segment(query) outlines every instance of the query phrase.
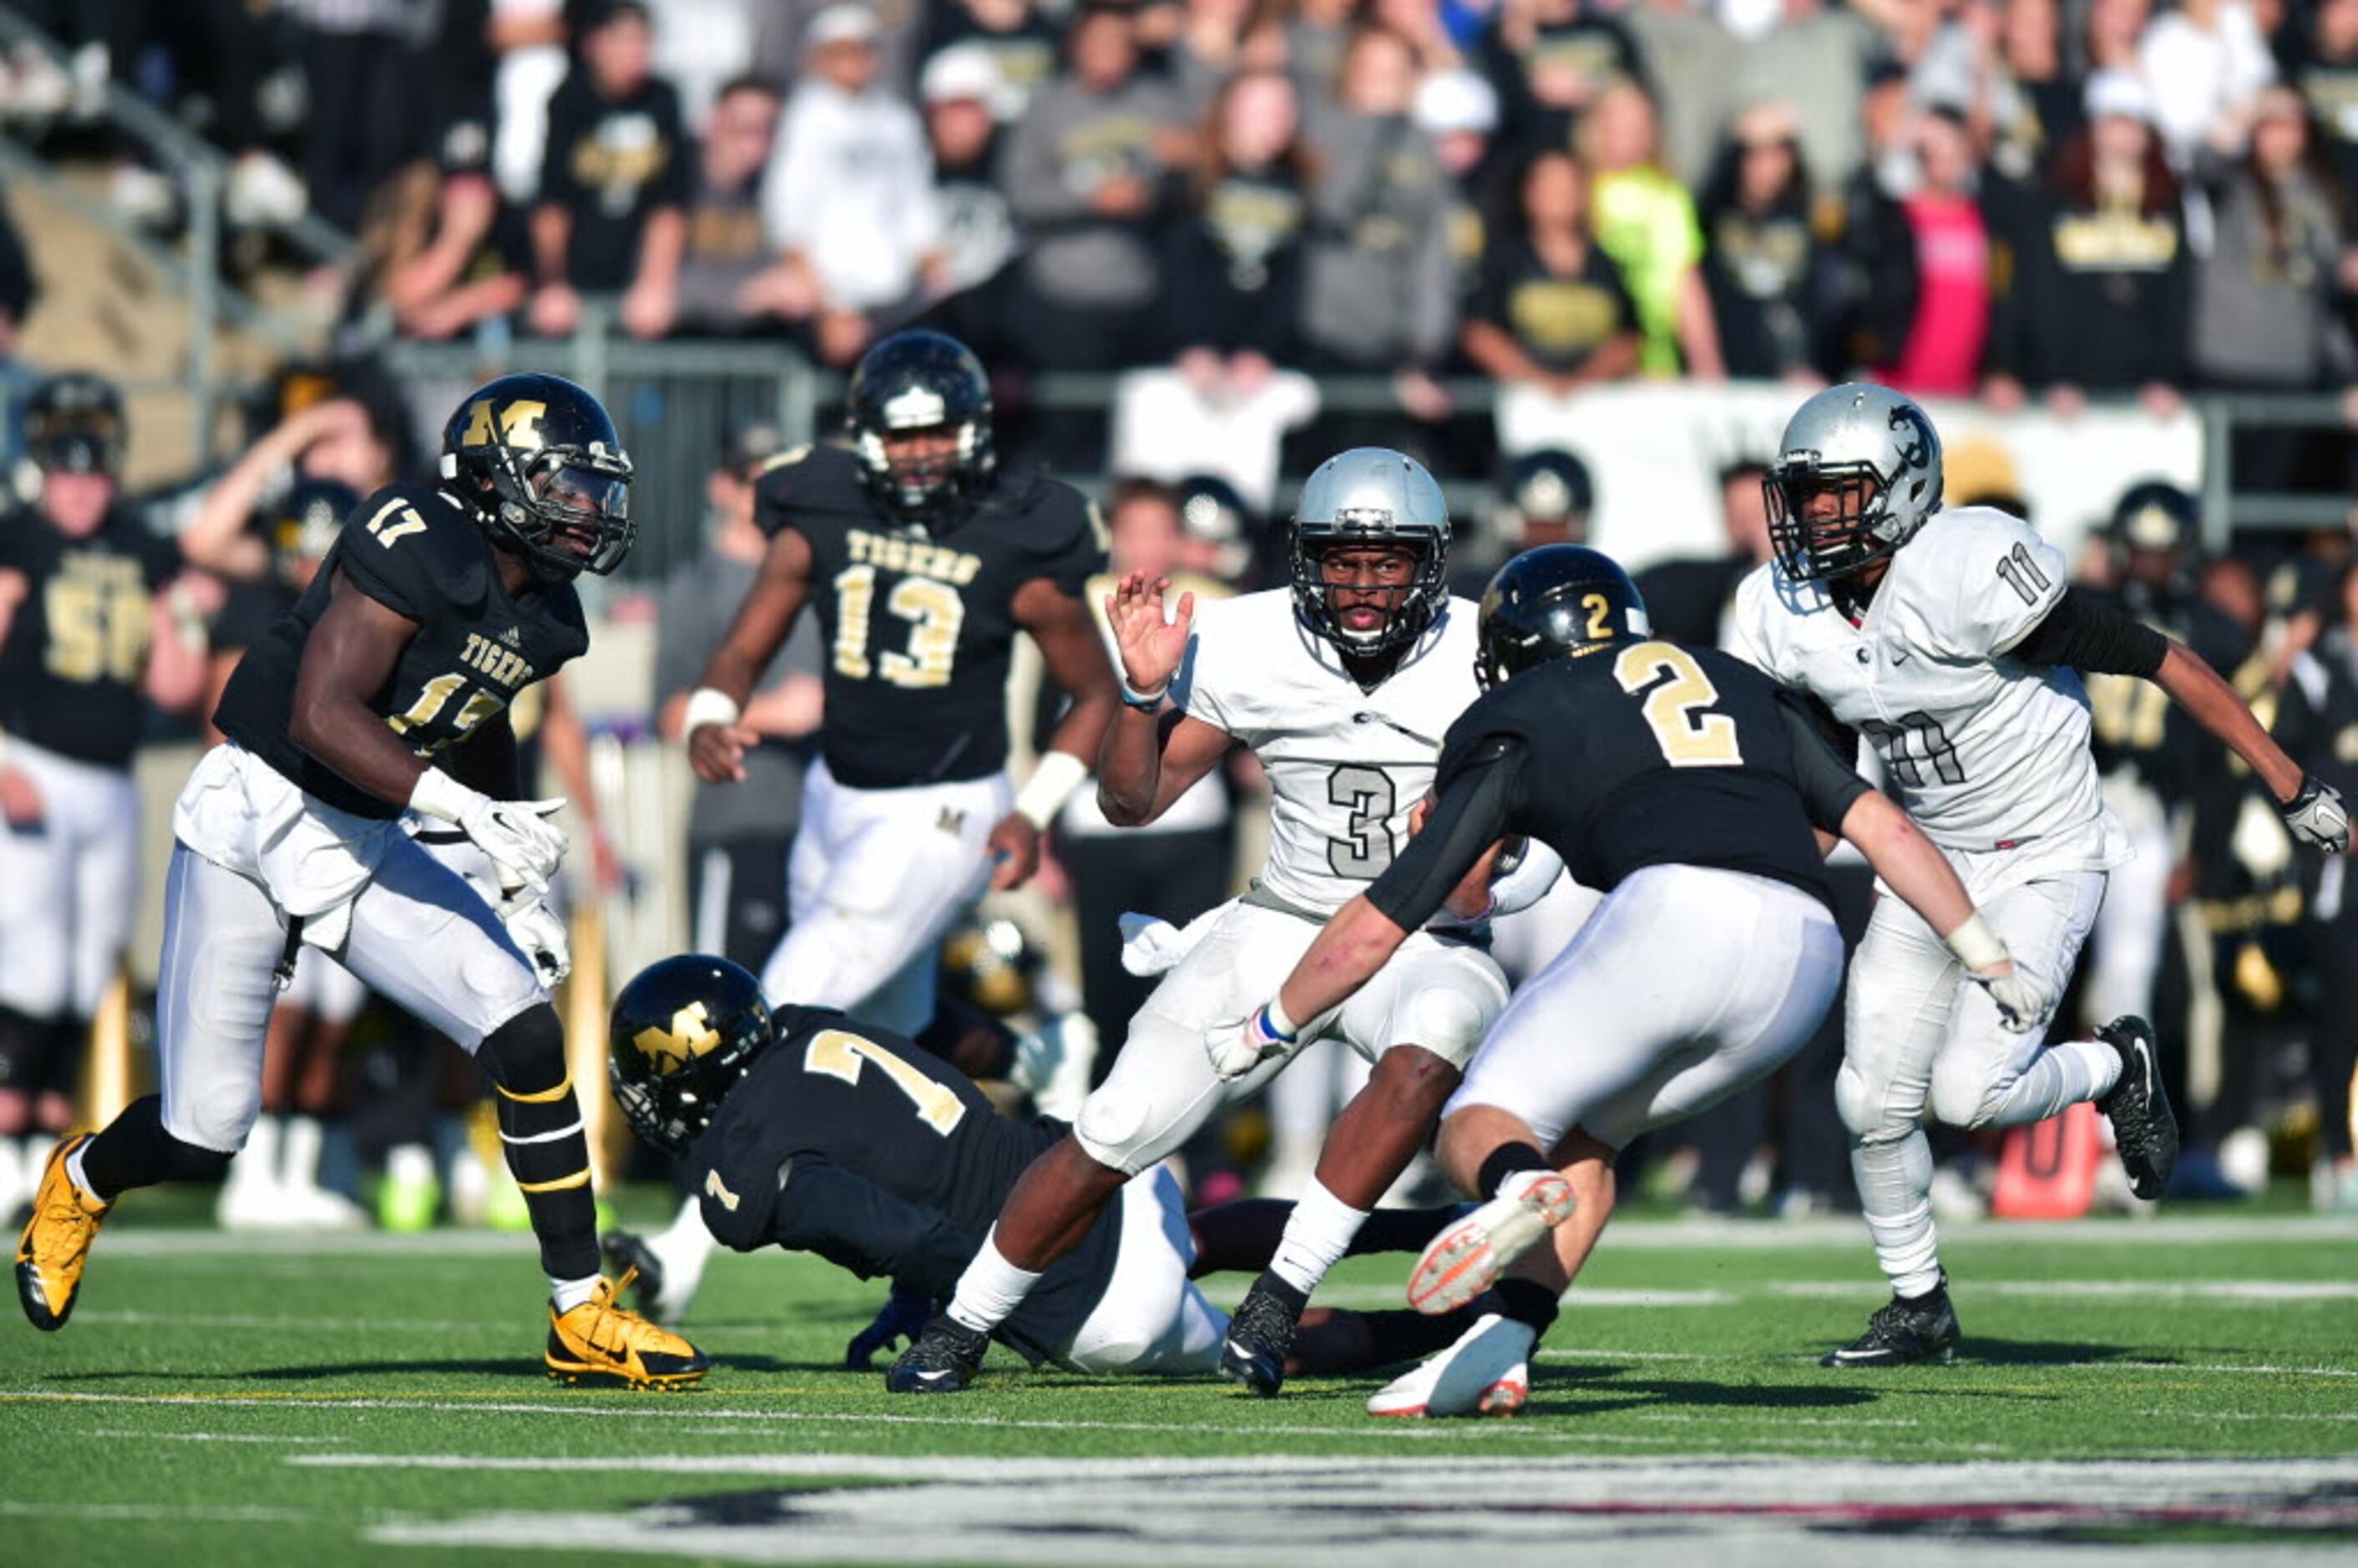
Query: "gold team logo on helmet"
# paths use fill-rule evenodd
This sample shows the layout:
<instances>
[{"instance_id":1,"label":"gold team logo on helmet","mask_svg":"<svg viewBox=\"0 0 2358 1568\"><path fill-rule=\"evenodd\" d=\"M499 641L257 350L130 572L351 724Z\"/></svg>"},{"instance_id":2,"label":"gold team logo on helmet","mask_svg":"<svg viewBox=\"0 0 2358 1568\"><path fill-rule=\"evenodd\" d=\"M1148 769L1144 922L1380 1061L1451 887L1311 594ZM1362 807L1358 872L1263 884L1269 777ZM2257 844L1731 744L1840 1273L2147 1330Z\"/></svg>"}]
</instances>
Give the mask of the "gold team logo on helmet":
<instances>
[{"instance_id":1,"label":"gold team logo on helmet","mask_svg":"<svg viewBox=\"0 0 2358 1568\"><path fill-rule=\"evenodd\" d=\"M667 1028L648 1027L638 1032L633 1042L662 1075L684 1068L689 1061L719 1046L722 1036L710 1027L705 1003L698 1000L675 1011Z\"/></svg>"},{"instance_id":2,"label":"gold team logo on helmet","mask_svg":"<svg viewBox=\"0 0 2358 1568\"><path fill-rule=\"evenodd\" d=\"M468 423L461 440L468 447L503 443L520 449L535 449L541 445L537 424L547 410L545 401L524 399L511 401L494 416L492 398L481 398L473 403L468 411Z\"/></svg>"}]
</instances>

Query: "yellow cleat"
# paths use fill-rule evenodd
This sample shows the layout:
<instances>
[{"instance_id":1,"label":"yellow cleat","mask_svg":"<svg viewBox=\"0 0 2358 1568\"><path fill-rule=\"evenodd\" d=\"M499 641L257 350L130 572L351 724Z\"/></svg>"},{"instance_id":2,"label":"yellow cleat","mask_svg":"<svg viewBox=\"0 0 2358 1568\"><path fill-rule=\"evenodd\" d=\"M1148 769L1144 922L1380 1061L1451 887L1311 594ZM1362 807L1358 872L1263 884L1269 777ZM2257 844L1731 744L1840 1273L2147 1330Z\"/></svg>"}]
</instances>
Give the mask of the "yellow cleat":
<instances>
[{"instance_id":1,"label":"yellow cleat","mask_svg":"<svg viewBox=\"0 0 2358 1568\"><path fill-rule=\"evenodd\" d=\"M600 1376L618 1379L633 1390L667 1390L689 1388L701 1380L710 1366L706 1357L684 1338L615 1303L637 1272L632 1269L618 1281L600 1278L590 1299L560 1314L553 1308L545 1361L552 1379L572 1384Z\"/></svg>"},{"instance_id":2,"label":"yellow cleat","mask_svg":"<svg viewBox=\"0 0 2358 1568\"><path fill-rule=\"evenodd\" d=\"M84 1197L67 1173L67 1157L92 1136L84 1134L59 1141L49 1157L29 1219L17 1244L15 1271L21 1303L27 1319L41 1331L55 1331L64 1325L71 1313L87 1258L100 1225L112 1207Z\"/></svg>"}]
</instances>

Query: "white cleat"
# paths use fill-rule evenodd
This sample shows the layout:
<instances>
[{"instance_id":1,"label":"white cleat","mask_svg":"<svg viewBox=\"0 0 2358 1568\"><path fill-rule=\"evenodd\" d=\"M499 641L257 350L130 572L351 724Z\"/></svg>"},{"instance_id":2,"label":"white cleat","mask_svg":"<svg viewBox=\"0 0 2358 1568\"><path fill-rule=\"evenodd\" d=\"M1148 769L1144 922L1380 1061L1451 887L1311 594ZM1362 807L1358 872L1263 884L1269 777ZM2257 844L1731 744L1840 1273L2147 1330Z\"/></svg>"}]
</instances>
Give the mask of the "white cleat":
<instances>
[{"instance_id":1,"label":"white cleat","mask_svg":"<svg viewBox=\"0 0 2358 1568\"><path fill-rule=\"evenodd\" d=\"M1408 1286L1409 1303L1419 1313L1437 1316L1465 1306L1487 1291L1512 1262L1573 1214L1576 1203L1571 1184L1560 1174L1549 1170L1509 1177L1498 1195L1444 1229L1427 1247L1413 1269Z\"/></svg>"},{"instance_id":2,"label":"white cleat","mask_svg":"<svg viewBox=\"0 0 2358 1568\"><path fill-rule=\"evenodd\" d=\"M1530 1386L1528 1360L1537 1336L1530 1325L1489 1313L1481 1317L1455 1343L1371 1396L1367 1408L1370 1416L1413 1419L1472 1415L1512 1416L1527 1403Z\"/></svg>"},{"instance_id":3,"label":"white cleat","mask_svg":"<svg viewBox=\"0 0 2358 1568\"><path fill-rule=\"evenodd\" d=\"M1030 1093L1037 1113L1068 1122L1076 1120L1088 1093L1100 1043L1093 1024L1084 1014L1070 1013L1050 1021L1040 1030L1019 1038L1011 1080Z\"/></svg>"}]
</instances>

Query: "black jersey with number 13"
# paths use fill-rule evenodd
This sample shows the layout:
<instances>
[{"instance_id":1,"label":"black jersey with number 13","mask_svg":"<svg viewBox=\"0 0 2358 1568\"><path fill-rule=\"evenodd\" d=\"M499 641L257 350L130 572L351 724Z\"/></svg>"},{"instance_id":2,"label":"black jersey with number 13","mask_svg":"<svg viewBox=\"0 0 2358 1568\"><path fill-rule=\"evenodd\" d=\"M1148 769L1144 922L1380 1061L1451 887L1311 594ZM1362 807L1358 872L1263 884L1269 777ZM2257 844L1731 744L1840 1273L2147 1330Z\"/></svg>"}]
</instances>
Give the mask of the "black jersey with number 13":
<instances>
[{"instance_id":1,"label":"black jersey with number 13","mask_svg":"<svg viewBox=\"0 0 2358 1568\"><path fill-rule=\"evenodd\" d=\"M1004 767L1008 746L1004 693L1014 633L1013 600L1023 584L1044 577L1076 597L1106 563L1103 539L1088 503L1073 488L1044 477L1000 475L954 528L937 534L884 520L868 497L855 457L838 449L818 448L785 455L757 479L757 517L765 535L789 528L804 536L811 548L810 604L818 615L827 653L822 753L831 774L844 785L874 789L988 777Z\"/></svg>"},{"instance_id":2,"label":"black jersey with number 13","mask_svg":"<svg viewBox=\"0 0 2358 1568\"><path fill-rule=\"evenodd\" d=\"M419 625L388 680L368 704L422 758L436 755L505 708L522 690L587 650L589 632L573 586L538 579L521 595L505 590L490 538L460 501L437 488L394 485L369 497L350 518L308 589L244 655L225 689L215 718L217 728L318 800L357 815L390 819L404 808L358 788L293 741L289 723L304 646L329 603L336 578Z\"/></svg>"}]
</instances>

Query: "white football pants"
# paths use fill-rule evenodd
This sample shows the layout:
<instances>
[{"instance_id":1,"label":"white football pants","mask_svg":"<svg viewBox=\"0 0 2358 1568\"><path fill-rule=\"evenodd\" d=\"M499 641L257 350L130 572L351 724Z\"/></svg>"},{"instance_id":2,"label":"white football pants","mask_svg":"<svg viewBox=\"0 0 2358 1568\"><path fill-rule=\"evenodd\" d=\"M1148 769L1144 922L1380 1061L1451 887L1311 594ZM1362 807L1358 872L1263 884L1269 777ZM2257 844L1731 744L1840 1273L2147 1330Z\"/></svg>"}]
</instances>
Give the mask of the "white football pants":
<instances>
[{"instance_id":1,"label":"white football pants","mask_svg":"<svg viewBox=\"0 0 2358 1568\"><path fill-rule=\"evenodd\" d=\"M8 762L25 773L42 795L43 817L21 829L0 821L0 1004L37 1021L92 1017L126 947L138 897L137 850L140 823L138 796L131 772L78 762L16 739L9 743Z\"/></svg>"}]
</instances>

